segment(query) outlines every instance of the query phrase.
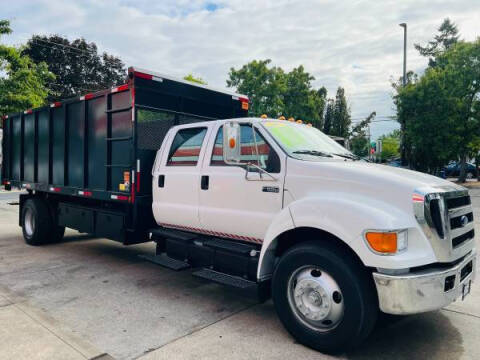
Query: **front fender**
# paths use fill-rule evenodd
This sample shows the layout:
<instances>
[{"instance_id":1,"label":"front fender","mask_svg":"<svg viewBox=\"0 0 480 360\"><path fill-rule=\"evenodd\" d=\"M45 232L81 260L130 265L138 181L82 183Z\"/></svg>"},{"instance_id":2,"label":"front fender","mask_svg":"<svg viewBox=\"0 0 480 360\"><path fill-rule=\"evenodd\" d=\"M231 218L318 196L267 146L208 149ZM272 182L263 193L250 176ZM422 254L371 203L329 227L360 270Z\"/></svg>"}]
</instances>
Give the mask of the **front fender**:
<instances>
[{"instance_id":1,"label":"front fender","mask_svg":"<svg viewBox=\"0 0 480 360\"><path fill-rule=\"evenodd\" d=\"M427 239L421 230L413 215L393 206L387 202L352 194L340 194L327 194L301 199L290 203L274 220L268 230L261 251L258 270L258 279L263 279L271 275L275 259L273 253L276 247L276 241L283 232L297 228L313 228L328 232L347 244L358 256L365 266L390 269L400 269L428 264L435 261L434 253ZM408 251L392 256L379 255L372 252L365 243L363 236L364 230L395 230L398 229L408 229ZM288 227L289 222L285 220L288 213L291 219L291 227ZM306 239L298 239L299 242ZM280 221L281 217L285 221Z\"/></svg>"}]
</instances>

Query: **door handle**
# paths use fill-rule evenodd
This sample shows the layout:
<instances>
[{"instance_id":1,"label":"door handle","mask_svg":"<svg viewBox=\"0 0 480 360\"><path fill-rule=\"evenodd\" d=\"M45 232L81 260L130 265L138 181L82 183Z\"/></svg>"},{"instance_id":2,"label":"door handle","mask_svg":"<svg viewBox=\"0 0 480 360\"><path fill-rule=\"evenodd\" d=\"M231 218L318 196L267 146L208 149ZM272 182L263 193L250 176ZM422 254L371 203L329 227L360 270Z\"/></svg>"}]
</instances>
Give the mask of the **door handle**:
<instances>
[{"instance_id":1,"label":"door handle","mask_svg":"<svg viewBox=\"0 0 480 360\"><path fill-rule=\"evenodd\" d=\"M158 187L163 188L165 183L165 175L159 175L158 180Z\"/></svg>"},{"instance_id":2,"label":"door handle","mask_svg":"<svg viewBox=\"0 0 480 360\"><path fill-rule=\"evenodd\" d=\"M205 175L204 174L201 178L201 189L204 190L208 190L209 186L209 176Z\"/></svg>"}]
</instances>

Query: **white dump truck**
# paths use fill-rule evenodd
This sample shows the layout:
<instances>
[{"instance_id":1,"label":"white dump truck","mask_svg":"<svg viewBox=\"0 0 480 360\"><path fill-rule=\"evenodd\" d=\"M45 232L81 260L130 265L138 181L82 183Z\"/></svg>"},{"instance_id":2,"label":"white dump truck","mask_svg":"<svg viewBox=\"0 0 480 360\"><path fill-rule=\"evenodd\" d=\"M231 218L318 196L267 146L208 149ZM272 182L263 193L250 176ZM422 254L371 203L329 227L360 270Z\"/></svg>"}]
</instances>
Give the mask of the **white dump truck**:
<instances>
[{"instance_id":1,"label":"white dump truck","mask_svg":"<svg viewBox=\"0 0 480 360\"><path fill-rule=\"evenodd\" d=\"M370 333L380 312L403 315L436 310L468 295L476 272L476 253L471 199L465 188L439 178L412 171L364 162L314 127L289 121L246 117L249 99L241 95L222 93L131 68L129 83L121 87L4 118L4 156L7 160L1 177L6 187L19 186L29 192L20 197L20 223L27 244L36 245L61 239L66 227L131 244L152 240L156 242L156 254L146 259L175 270L194 268L193 275L222 284L264 300L271 296L279 317L286 328L300 343L325 352L343 350L361 343ZM245 116L227 120L214 120L226 112Z\"/></svg>"}]
</instances>

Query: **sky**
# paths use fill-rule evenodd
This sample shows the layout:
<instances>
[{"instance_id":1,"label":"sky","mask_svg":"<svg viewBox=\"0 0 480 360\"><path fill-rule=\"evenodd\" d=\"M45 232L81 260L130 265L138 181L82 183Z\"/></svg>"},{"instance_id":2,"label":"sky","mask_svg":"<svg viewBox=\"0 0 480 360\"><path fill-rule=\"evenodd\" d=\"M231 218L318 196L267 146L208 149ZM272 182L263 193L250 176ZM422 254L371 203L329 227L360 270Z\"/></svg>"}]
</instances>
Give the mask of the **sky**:
<instances>
[{"instance_id":1,"label":"sky","mask_svg":"<svg viewBox=\"0 0 480 360\"><path fill-rule=\"evenodd\" d=\"M52 0L0 0L0 18L10 19L13 33L1 41L17 45L25 43L32 34L60 34L72 40L79 37L95 42L99 49L120 57L127 66L136 66L179 77L191 73L204 79L212 86L225 88L227 75L231 67L237 68L254 59L271 59L273 64L287 71L302 64L314 77L313 87L325 86L333 98L338 85L344 87L351 109L353 123L359 121L373 111L377 111L377 121L395 115L392 99L391 81L402 75L403 49L403 29L397 25L405 21L408 25L407 69L422 73L428 60L420 57L413 46L414 42L424 44L431 39L444 18L448 17L458 25L462 38L471 41L480 36L480 0L269 0L90 0L80 1ZM371 124L371 134L373 139L396 128L398 123L391 121L382 121Z\"/></svg>"}]
</instances>

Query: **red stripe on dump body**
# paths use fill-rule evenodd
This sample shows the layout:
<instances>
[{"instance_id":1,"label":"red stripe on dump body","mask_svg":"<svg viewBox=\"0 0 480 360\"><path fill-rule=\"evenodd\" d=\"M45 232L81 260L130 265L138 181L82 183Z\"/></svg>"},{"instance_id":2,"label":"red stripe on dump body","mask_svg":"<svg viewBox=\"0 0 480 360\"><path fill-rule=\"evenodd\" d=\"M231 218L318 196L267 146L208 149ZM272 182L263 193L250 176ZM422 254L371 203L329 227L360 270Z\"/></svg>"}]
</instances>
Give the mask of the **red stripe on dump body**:
<instances>
[{"instance_id":1,"label":"red stripe on dump body","mask_svg":"<svg viewBox=\"0 0 480 360\"><path fill-rule=\"evenodd\" d=\"M147 74L140 72L135 71L135 76L141 78L149 80L153 80L153 75Z\"/></svg>"}]
</instances>

